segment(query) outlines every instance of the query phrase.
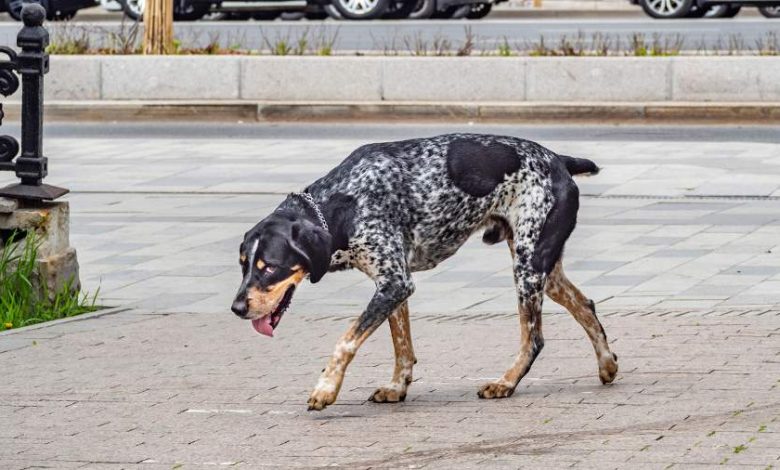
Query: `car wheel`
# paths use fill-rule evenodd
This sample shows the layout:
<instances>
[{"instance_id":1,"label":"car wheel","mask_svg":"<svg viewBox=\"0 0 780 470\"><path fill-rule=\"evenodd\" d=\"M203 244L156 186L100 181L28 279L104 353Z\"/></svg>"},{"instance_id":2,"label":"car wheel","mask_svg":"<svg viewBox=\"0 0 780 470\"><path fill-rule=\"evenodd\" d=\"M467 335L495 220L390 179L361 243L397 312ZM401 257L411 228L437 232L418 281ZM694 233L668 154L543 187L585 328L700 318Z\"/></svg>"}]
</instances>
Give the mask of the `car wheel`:
<instances>
[{"instance_id":1,"label":"car wheel","mask_svg":"<svg viewBox=\"0 0 780 470\"><path fill-rule=\"evenodd\" d=\"M639 0L639 2L646 14L654 18L661 19L669 19L686 17L691 12L693 0Z\"/></svg>"},{"instance_id":2,"label":"car wheel","mask_svg":"<svg viewBox=\"0 0 780 470\"><path fill-rule=\"evenodd\" d=\"M481 19L487 16L491 12L493 4L489 3L480 3L476 4L472 4L469 12L466 17L469 19Z\"/></svg>"},{"instance_id":3,"label":"car wheel","mask_svg":"<svg viewBox=\"0 0 780 470\"><path fill-rule=\"evenodd\" d=\"M336 8L343 18L354 20L367 20L380 18L388 8L389 0L332 0L332 5Z\"/></svg>"},{"instance_id":4,"label":"car wheel","mask_svg":"<svg viewBox=\"0 0 780 470\"><path fill-rule=\"evenodd\" d=\"M135 21L140 21L143 19L143 15L145 0L119 0L120 4L122 5L122 9L125 15L129 18Z\"/></svg>"},{"instance_id":5,"label":"car wheel","mask_svg":"<svg viewBox=\"0 0 780 470\"><path fill-rule=\"evenodd\" d=\"M763 7L759 7L759 11L764 17L773 19L780 18L780 6L765 6Z\"/></svg>"},{"instance_id":6,"label":"car wheel","mask_svg":"<svg viewBox=\"0 0 780 470\"><path fill-rule=\"evenodd\" d=\"M704 16L706 18L732 18L736 16L741 10L741 6L728 4L721 4L708 8Z\"/></svg>"},{"instance_id":7,"label":"car wheel","mask_svg":"<svg viewBox=\"0 0 780 470\"><path fill-rule=\"evenodd\" d=\"M389 3L387 11L382 16L383 19L407 19L417 5L417 0L393 0Z\"/></svg>"},{"instance_id":8,"label":"car wheel","mask_svg":"<svg viewBox=\"0 0 780 470\"><path fill-rule=\"evenodd\" d=\"M417 0L414 7L412 11L407 18L412 19L427 19L432 17L436 11L436 0Z\"/></svg>"}]
</instances>

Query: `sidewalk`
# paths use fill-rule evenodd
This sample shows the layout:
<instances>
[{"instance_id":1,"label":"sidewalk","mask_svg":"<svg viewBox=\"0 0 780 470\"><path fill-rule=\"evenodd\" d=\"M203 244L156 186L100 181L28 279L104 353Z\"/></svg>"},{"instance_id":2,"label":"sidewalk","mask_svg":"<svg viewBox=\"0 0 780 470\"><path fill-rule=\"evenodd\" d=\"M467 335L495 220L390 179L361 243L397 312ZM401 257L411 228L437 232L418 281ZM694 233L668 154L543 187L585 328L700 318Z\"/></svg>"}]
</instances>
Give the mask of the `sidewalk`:
<instances>
[{"instance_id":1,"label":"sidewalk","mask_svg":"<svg viewBox=\"0 0 780 470\"><path fill-rule=\"evenodd\" d=\"M365 401L374 389L389 380L392 370L392 349L387 327L383 325L362 349L350 368L339 401L321 413L307 412L305 402L336 340L349 321L346 315L301 315L294 311L285 317L274 340L259 335L228 312L165 315L125 313L1 337L0 342L17 341L23 348L1 354L5 371L0 391L0 459L5 470L39 467L104 469L279 468L333 466L348 468L670 468L712 468L721 463L727 468L770 468L780 465L780 418L778 344L780 337L780 311L754 316L714 315L656 316L652 309L626 316L601 314L621 369L613 386L600 386L592 349L581 328L567 315L545 315L545 350L511 399L487 401L476 398L478 385L501 375L517 351L517 320L507 307L499 315L423 315L412 311L412 329L419 363L405 404L380 405Z\"/></svg>"},{"instance_id":2,"label":"sidewalk","mask_svg":"<svg viewBox=\"0 0 780 470\"><path fill-rule=\"evenodd\" d=\"M415 276L417 290L410 302L414 344L419 361L406 403L379 406L365 399L391 376L393 355L387 327L383 325L357 354L337 403L320 414L306 412L306 400L336 341L372 294L372 284L357 272L331 273L316 285L302 284L273 339L262 337L228 311L239 280L238 245L242 235L286 195L325 173L357 146L385 132L361 123L348 138L329 136L328 126L267 126L260 138L227 129L216 138L160 123L151 132L128 138L104 124L105 138L72 136L46 139L51 183L71 188L72 245L78 249L84 289L100 291L103 304L123 308L53 325L0 333L0 469L36 468L139 469L339 467L348 468L669 468L771 468L780 466L780 199L780 147L777 143L668 140L663 128L639 128L637 138L608 139L609 129L592 128L585 139L567 139L565 127L540 142L561 153L592 158L604 169L598 177L577 179L583 195L578 226L566 249L565 265L568 275L594 300L621 369L613 386L601 386L592 347L578 324L548 299L544 305L545 349L513 397L495 402L476 398L479 384L501 375L516 353L518 342L515 296L505 248L483 246L476 237L439 268ZM429 127L388 125L385 134L426 135ZM507 132L505 127L462 126L479 132Z\"/></svg>"}]
</instances>

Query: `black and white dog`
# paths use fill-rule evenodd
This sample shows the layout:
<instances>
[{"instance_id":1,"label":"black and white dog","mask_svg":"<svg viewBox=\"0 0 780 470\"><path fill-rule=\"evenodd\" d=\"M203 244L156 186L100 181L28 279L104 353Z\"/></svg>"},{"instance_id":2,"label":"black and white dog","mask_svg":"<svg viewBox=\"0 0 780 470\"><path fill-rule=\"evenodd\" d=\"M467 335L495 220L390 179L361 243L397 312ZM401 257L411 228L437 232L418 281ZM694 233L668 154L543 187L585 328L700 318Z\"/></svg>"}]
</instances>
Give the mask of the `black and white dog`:
<instances>
[{"instance_id":1,"label":"black and white dog","mask_svg":"<svg viewBox=\"0 0 780 470\"><path fill-rule=\"evenodd\" d=\"M389 320L395 352L395 369L390 385L377 389L370 399L376 402L394 402L404 400L416 361L411 340L407 300L414 291L412 272L430 269L454 254L475 231L484 229L483 241L491 245L506 240L512 253L521 329L521 347L517 358L500 380L483 385L477 394L484 399L510 396L543 347L541 308L544 293L565 307L585 329L595 349L602 383L614 381L618 367L592 303L564 276L561 259L565 243L575 227L580 195L571 175L599 172L593 161L558 155L534 142L511 137L454 133L431 138L365 145L357 149L337 167L299 193L290 194L277 209L247 233L239 251L244 278L231 309L240 317L251 320L257 332L272 336L298 285L307 274L315 284L329 271L356 267L376 282L376 291L367 307L343 335L309 399L309 409L320 410L335 402L346 368L363 342L384 320Z\"/></svg>"}]
</instances>

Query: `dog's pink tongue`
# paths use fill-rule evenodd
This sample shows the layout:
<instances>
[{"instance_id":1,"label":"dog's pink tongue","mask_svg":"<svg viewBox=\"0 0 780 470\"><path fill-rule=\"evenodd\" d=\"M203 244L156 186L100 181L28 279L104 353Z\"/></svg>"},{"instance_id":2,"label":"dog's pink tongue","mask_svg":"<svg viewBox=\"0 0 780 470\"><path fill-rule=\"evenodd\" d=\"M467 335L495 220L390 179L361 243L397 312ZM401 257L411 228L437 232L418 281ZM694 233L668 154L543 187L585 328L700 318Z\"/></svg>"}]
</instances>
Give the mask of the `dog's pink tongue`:
<instances>
[{"instance_id":1,"label":"dog's pink tongue","mask_svg":"<svg viewBox=\"0 0 780 470\"><path fill-rule=\"evenodd\" d=\"M271 337L273 337L273 328L271 324L271 315L268 315L259 319L252 320L252 324L254 328L258 333Z\"/></svg>"}]
</instances>

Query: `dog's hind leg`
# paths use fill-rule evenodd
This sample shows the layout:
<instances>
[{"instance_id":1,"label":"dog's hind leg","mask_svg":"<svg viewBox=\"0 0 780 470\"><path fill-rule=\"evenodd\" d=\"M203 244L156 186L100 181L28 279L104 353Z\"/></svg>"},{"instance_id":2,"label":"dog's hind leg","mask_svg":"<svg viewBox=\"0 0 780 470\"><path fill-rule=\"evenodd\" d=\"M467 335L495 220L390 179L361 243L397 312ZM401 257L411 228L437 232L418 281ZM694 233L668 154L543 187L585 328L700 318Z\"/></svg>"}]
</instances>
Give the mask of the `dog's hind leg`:
<instances>
[{"instance_id":1,"label":"dog's hind leg","mask_svg":"<svg viewBox=\"0 0 780 470\"><path fill-rule=\"evenodd\" d=\"M414 354L410 329L408 302L404 301L388 319L391 332L395 355L395 366L392 380L389 385L378 388L368 400L379 403L405 401L407 388L412 381L412 375L413 365L417 362Z\"/></svg>"},{"instance_id":2,"label":"dog's hind leg","mask_svg":"<svg viewBox=\"0 0 780 470\"><path fill-rule=\"evenodd\" d=\"M534 260L534 255L541 236L546 217L547 209L552 204L542 190L523 198L523 203L520 208L518 218L515 222L512 237L507 240L512 251L513 269L518 300L518 310L520 322L520 351L512 365L499 380L483 385L477 394L481 398L502 398L511 396L520 380L526 375L544 345L541 320L541 314L545 277L545 273Z\"/></svg>"},{"instance_id":3,"label":"dog's hind leg","mask_svg":"<svg viewBox=\"0 0 780 470\"><path fill-rule=\"evenodd\" d=\"M562 266L562 260L559 260L548 278L545 291L552 300L566 308L577 321L585 330L593 345L598 362L600 378L603 384L611 383L614 379L618 370L617 356L610 351L605 331L596 315L595 304L582 293L564 274Z\"/></svg>"}]
</instances>

